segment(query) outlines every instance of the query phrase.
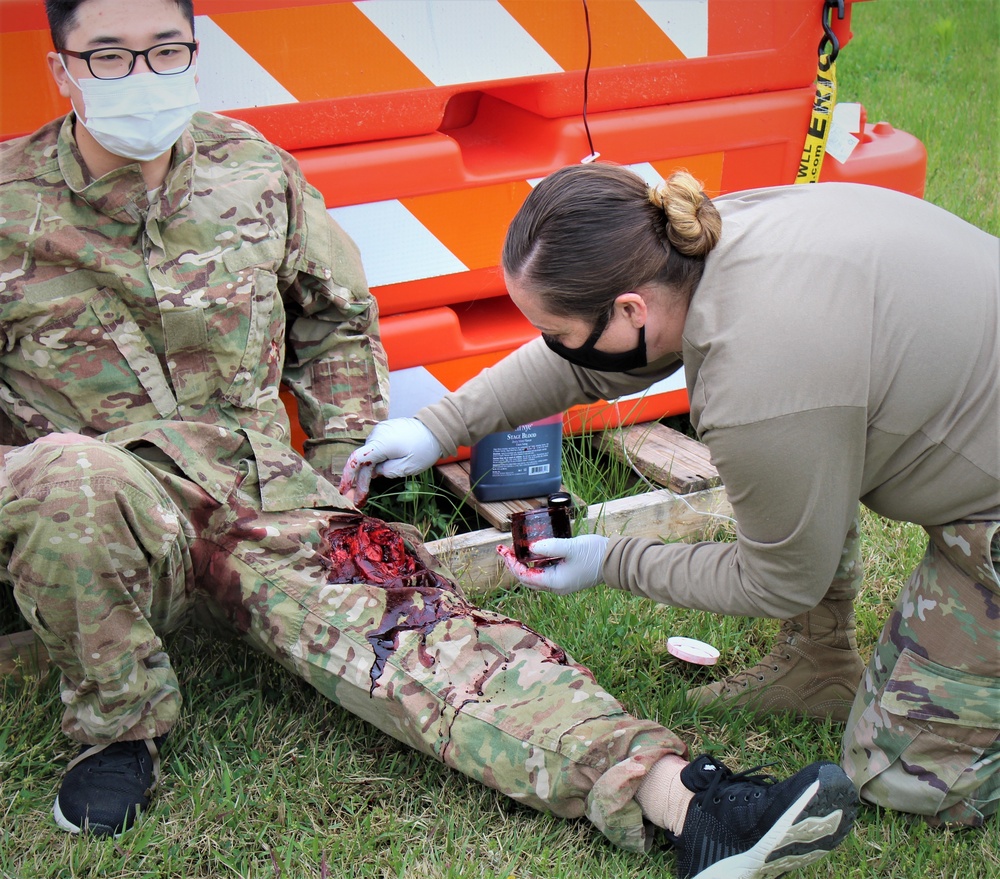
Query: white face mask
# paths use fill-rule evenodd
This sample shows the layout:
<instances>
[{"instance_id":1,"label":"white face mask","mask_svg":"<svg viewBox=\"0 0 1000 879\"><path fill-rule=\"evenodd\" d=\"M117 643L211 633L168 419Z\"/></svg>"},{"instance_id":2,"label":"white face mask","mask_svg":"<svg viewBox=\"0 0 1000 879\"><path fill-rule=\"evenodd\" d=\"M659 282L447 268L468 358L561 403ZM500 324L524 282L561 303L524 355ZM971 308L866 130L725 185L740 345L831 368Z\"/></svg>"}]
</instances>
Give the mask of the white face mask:
<instances>
[{"instance_id":1,"label":"white face mask","mask_svg":"<svg viewBox=\"0 0 1000 879\"><path fill-rule=\"evenodd\" d=\"M139 161L149 161L162 155L175 144L199 105L196 83L196 70L193 66L183 73L166 76L150 72L131 74L120 79L108 80L89 78L77 81L66 71L70 79L82 91L86 120L77 117L98 143L112 154Z\"/></svg>"}]
</instances>

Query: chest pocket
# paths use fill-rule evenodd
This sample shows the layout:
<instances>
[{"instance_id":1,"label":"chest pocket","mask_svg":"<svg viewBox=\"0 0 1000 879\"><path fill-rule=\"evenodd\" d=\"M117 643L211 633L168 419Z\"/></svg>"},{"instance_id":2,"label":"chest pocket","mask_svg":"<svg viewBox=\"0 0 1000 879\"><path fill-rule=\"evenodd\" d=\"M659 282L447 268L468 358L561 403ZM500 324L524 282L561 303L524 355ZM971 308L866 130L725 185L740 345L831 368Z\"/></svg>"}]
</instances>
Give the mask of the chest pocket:
<instances>
[{"instance_id":1,"label":"chest pocket","mask_svg":"<svg viewBox=\"0 0 1000 879\"><path fill-rule=\"evenodd\" d=\"M245 244L237 250L227 252L224 256L226 272L235 277L235 291L239 305L237 310L246 324L237 331L235 338L246 337L242 351L230 350L228 356L238 360L232 375L232 379L224 396L227 401L242 408L259 409L266 400L272 405L277 398L284 357L285 313L278 287L277 276L273 268L283 255L282 243L272 238L252 245ZM225 346L225 338L216 340Z\"/></svg>"},{"instance_id":2,"label":"chest pocket","mask_svg":"<svg viewBox=\"0 0 1000 879\"><path fill-rule=\"evenodd\" d=\"M30 404L49 410L56 424L69 408L76 411L79 423L105 431L139 419L169 416L176 411L176 402L159 360L142 327L117 292L107 285L114 280L103 273L82 270L25 286L23 298L16 308L6 310L10 321L6 329L12 335L16 362L5 355L10 383L31 387Z\"/></svg>"}]
</instances>

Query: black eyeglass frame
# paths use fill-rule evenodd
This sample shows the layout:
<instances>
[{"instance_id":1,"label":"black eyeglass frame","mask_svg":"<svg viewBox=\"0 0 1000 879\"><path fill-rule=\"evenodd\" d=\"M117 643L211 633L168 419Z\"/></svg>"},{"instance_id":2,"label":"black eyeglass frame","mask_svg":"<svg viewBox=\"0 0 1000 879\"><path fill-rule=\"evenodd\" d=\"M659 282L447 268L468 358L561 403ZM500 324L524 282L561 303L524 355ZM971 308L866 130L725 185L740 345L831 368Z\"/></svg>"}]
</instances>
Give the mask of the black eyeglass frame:
<instances>
[{"instance_id":1,"label":"black eyeglass frame","mask_svg":"<svg viewBox=\"0 0 1000 879\"><path fill-rule=\"evenodd\" d=\"M111 81L125 78L133 72L138 57L143 57L149 70L157 75L164 76L177 75L186 71L190 68L200 44L196 41L168 41L150 47L144 50L134 50L119 46L109 46L81 52L77 52L66 49L59 49L57 53L84 60L88 67L89 72L97 79ZM125 52L131 54L131 62L126 73L113 77L101 76L94 71L91 62L91 56L109 51ZM188 64L181 68L173 69L168 72L161 72L153 69L148 54L165 46L183 46L189 50Z\"/></svg>"}]
</instances>

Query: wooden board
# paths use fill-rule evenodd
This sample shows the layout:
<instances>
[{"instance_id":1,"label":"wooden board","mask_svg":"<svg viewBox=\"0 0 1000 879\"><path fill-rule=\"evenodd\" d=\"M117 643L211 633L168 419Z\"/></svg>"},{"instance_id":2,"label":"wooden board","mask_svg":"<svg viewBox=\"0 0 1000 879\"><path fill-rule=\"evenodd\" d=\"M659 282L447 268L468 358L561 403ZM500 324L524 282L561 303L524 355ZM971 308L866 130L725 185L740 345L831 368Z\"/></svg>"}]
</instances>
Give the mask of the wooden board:
<instances>
[{"instance_id":1,"label":"wooden board","mask_svg":"<svg viewBox=\"0 0 1000 879\"><path fill-rule=\"evenodd\" d=\"M497 530L506 532L510 531L510 517L513 513L545 506L547 502L547 496L491 502L480 502L472 493L471 486L470 463L466 460L436 466L435 469L445 487L460 499ZM580 498L574 496L574 506L580 510L584 505Z\"/></svg>"},{"instance_id":2,"label":"wooden board","mask_svg":"<svg viewBox=\"0 0 1000 879\"><path fill-rule=\"evenodd\" d=\"M681 494L696 492L720 485L719 475L711 461L707 446L658 422L651 422L606 430L594 435L594 441L602 451L629 463L649 480Z\"/></svg>"},{"instance_id":3,"label":"wooden board","mask_svg":"<svg viewBox=\"0 0 1000 879\"><path fill-rule=\"evenodd\" d=\"M585 519L576 521L576 533L600 533L609 536L624 535L671 540L692 540L709 539L724 522L719 516L732 517L732 509L722 487L720 486L678 498L667 489L648 492L640 496L618 499L588 507ZM430 542L425 547L445 564L470 597L514 583L496 552L497 544L510 544L510 535L492 527Z\"/></svg>"}]
</instances>

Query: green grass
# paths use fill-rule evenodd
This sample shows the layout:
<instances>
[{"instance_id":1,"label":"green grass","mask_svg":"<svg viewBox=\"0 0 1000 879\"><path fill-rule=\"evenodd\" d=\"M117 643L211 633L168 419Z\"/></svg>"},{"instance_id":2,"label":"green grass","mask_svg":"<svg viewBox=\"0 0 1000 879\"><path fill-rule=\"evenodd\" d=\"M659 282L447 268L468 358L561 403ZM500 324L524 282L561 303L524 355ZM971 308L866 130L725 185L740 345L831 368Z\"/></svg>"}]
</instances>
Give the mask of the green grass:
<instances>
[{"instance_id":1,"label":"green grass","mask_svg":"<svg viewBox=\"0 0 1000 879\"><path fill-rule=\"evenodd\" d=\"M72 838L55 829L49 812L70 747L59 731L59 697L56 678L0 681L0 875L3 879L183 877L190 879L305 877L561 879L636 879L672 875L673 855L657 850L647 857L617 851L584 821L564 821L531 811L399 745L325 700L240 644L184 630L167 641L186 696L186 710L168 745L164 783L151 816L118 842ZM736 766L776 760L775 773L784 774L811 760L837 757L839 729L830 724L776 716L760 722L700 715L682 702L683 690L760 657L778 628L776 622L739 620L661 606L599 588L567 599L515 590L486 596L484 603L523 620L560 642L635 714L657 718L684 736L694 750L711 749ZM926 198L999 235L997 168L1000 14L992 0L879 0L854 5L854 39L844 50L838 67L842 100L862 100L871 120L885 119L919 137L930 150ZM1000 827L995 819L983 832L937 831L900 814L864 808L854 834L829 858L799 875L807 878L950 879L1000 875ZM920 528L865 517L866 590L858 605L861 648L867 654L902 583L924 549ZM437 530L469 526L452 508L427 507L419 496L436 491L431 482L419 480L384 491L386 510L402 502L406 520ZM598 465L574 446L567 450L567 474L579 494L616 496L638 489L626 474ZM720 667L711 671L681 664L662 652L662 639L679 632L711 641L724 651ZM0 632L16 623L9 610L0 610Z\"/></svg>"},{"instance_id":2,"label":"green grass","mask_svg":"<svg viewBox=\"0 0 1000 879\"><path fill-rule=\"evenodd\" d=\"M997 196L1000 156L1000 6L991 0L877 0L853 4L852 22L856 37L844 49L837 67L841 101L862 101L870 122L883 120L918 137L928 150L926 198L993 234L1000 234L1000 201Z\"/></svg>"}]
</instances>

